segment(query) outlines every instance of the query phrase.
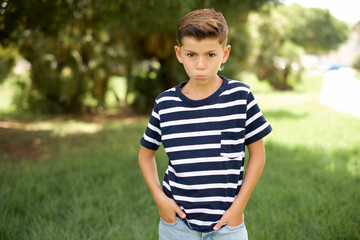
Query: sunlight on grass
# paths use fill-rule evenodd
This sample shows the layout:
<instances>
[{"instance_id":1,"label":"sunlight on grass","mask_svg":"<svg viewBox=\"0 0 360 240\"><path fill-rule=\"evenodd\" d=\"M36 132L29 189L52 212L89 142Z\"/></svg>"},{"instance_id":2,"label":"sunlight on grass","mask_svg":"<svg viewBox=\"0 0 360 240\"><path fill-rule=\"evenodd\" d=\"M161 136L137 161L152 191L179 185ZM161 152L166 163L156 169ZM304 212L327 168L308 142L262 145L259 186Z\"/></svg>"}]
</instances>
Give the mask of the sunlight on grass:
<instances>
[{"instance_id":1,"label":"sunlight on grass","mask_svg":"<svg viewBox=\"0 0 360 240\"><path fill-rule=\"evenodd\" d=\"M65 122L59 121L60 122L54 121L43 121L30 123L14 122L7 122L3 121L5 122L0 122L0 127L6 128L17 129L28 131L51 131L54 136L64 136L72 134L82 134L80 133L93 134L98 132L103 129L103 125L100 123L76 122L78 121L63 121Z\"/></svg>"},{"instance_id":2,"label":"sunlight on grass","mask_svg":"<svg viewBox=\"0 0 360 240\"><path fill-rule=\"evenodd\" d=\"M78 134L82 133L91 134L97 133L103 129L103 127L101 123L88 123L82 122L68 121L61 124L57 124L55 123L53 130L54 135L65 136L71 134Z\"/></svg>"},{"instance_id":3,"label":"sunlight on grass","mask_svg":"<svg viewBox=\"0 0 360 240\"><path fill-rule=\"evenodd\" d=\"M360 176L360 161L358 156L354 155L354 157L353 155L349 161L346 166L347 170L350 174Z\"/></svg>"},{"instance_id":4,"label":"sunlight on grass","mask_svg":"<svg viewBox=\"0 0 360 240\"><path fill-rule=\"evenodd\" d=\"M308 103L319 102L319 93L321 86L323 75L321 74L304 74L302 81L299 83L293 91L281 91L273 90L270 86L266 81L258 81L256 77L252 74L246 74L242 76L246 79L242 81L250 86L261 109L265 108L266 109L272 108L276 109L289 107Z\"/></svg>"}]
</instances>

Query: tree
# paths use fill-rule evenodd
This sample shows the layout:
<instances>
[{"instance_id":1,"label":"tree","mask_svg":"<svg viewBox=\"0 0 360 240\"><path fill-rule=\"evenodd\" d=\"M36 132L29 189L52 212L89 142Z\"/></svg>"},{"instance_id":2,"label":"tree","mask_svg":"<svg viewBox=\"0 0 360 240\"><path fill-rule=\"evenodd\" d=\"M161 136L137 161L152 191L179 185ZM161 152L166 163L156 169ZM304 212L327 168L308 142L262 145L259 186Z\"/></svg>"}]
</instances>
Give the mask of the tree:
<instances>
[{"instance_id":1,"label":"tree","mask_svg":"<svg viewBox=\"0 0 360 240\"><path fill-rule=\"evenodd\" d=\"M352 61L352 67L357 70L360 71L360 52ZM358 41L357 43L359 47L360 45L360 21L359 21L354 25L353 30L357 35L358 37Z\"/></svg>"},{"instance_id":2,"label":"tree","mask_svg":"<svg viewBox=\"0 0 360 240\"><path fill-rule=\"evenodd\" d=\"M345 42L349 35L349 26L345 23L333 17L327 9L304 8L297 4L293 4L289 6L282 5L252 17L253 28L258 32L257 48L259 49L256 56L255 65L257 75L260 80L267 80L275 89L284 90L292 89L295 84L301 76L301 56L303 52L314 54L326 53L339 47L341 43Z\"/></svg>"},{"instance_id":3,"label":"tree","mask_svg":"<svg viewBox=\"0 0 360 240\"><path fill-rule=\"evenodd\" d=\"M0 11L0 39L1 49L14 45L19 52L31 65L31 83L28 99L30 109L34 111L51 112L78 112L84 110L87 101L95 102L98 108L105 108L105 97L108 87L109 77L113 75L121 75L126 77L128 82L128 92L136 95L135 104L139 109L146 110L152 106L154 97L163 90L185 79L183 70L174 57L173 48L175 41L175 33L176 25L181 16L193 9L206 7L210 7L223 12L228 21L231 32L236 33L231 40L233 44L241 47L232 49L239 62L226 70L239 69L240 63L244 63L249 51L249 37L244 26L246 22L248 12L258 9L267 2L274 2L278 0L255 0L237 1L233 0L219 1L212 0L202 1L185 0L181 1L164 0L160 1L149 1L135 0L131 1L119 0L96 1L90 0L79 0L49 1L45 0L13 1L3 0Z\"/></svg>"},{"instance_id":4,"label":"tree","mask_svg":"<svg viewBox=\"0 0 360 240\"><path fill-rule=\"evenodd\" d=\"M31 84L28 99L30 110L54 113L61 112L78 112L82 110L86 96L91 94L99 106L103 105L109 76L120 71L117 63L122 56L121 45L116 44L116 38L109 36L110 29L108 25L101 26L103 9L99 6L91 5L91 1L28 1L24 3L9 1L1 18L3 29L0 36L2 46L16 45L24 58L31 63ZM99 9L99 15L95 15L95 9Z\"/></svg>"},{"instance_id":5,"label":"tree","mask_svg":"<svg viewBox=\"0 0 360 240\"><path fill-rule=\"evenodd\" d=\"M13 66L15 63L16 55L17 57L18 53L17 49L10 46L9 46L6 48L2 48L0 44L0 83L2 83L7 76L11 71Z\"/></svg>"}]
</instances>

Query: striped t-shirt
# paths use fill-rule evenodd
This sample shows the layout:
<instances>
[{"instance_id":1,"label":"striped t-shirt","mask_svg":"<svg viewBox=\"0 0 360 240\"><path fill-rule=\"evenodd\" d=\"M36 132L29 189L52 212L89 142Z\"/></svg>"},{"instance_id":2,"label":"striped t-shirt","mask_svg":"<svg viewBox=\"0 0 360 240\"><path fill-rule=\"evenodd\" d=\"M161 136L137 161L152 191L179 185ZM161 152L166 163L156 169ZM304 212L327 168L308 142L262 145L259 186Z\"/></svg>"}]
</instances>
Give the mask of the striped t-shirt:
<instances>
[{"instance_id":1,"label":"striped t-shirt","mask_svg":"<svg viewBox=\"0 0 360 240\"><path fill-rule=\"evenodd\" d=\"M144 147L156 151L162 143L169 159L168 167L163 180L163 190L167 196L175 200L187 216L184 220L190 229L205 232L211 231L214 226L233 202L242 184L244 170L245 146L261 139L271 132L272 128L263 116L248 86L243 83L222 77L223 82L220 88L212 95L202 100L192 100L186 97L180 90L187 83L185 82L164 92L157 97L147 128L141 142Z\"/></svg>"}]
</instances>

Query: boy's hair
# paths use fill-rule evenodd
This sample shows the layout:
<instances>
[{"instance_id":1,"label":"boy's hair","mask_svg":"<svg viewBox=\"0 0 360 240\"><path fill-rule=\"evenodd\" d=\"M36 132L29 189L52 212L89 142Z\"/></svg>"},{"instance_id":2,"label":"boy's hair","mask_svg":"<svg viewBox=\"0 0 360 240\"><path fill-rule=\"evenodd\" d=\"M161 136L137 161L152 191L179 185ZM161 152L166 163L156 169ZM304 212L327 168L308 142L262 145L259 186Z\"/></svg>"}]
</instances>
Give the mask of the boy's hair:
<instances>
[{"instance_id":1,"label":"boy's hair","mask_svg":"<svg viewBox=\"0 0 360 240\"><path fill-rule=\"evenodd\" d=\"M179 22L177 28L177 43L181 48L182 42L183 37L193 37L198 40L202 40L206 38L218 38L220 44L224 46L227 44L228 32L228 28L227 23L224 17L221 12L217 12L213 9L199 9L191 12L182 17Z\"/></svg>"}]
</instances>

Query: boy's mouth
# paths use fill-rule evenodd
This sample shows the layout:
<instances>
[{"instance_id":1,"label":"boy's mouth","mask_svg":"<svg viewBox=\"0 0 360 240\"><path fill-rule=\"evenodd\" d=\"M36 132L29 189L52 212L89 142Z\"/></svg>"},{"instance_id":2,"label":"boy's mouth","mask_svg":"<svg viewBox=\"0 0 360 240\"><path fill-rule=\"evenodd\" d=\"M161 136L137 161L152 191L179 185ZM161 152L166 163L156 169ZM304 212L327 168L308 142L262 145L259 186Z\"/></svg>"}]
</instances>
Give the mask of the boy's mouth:
<instances>
[{"instance_id":1,"label":"boy's mouth","mask_svg":"<svg viewBox=\"0 0 360 240\"><path fill-rule=\"evenodd\" d=\"M205 79L205 75L197 75L197 79L200 80L204 80Z\"/></svg>"}]
</instances>

